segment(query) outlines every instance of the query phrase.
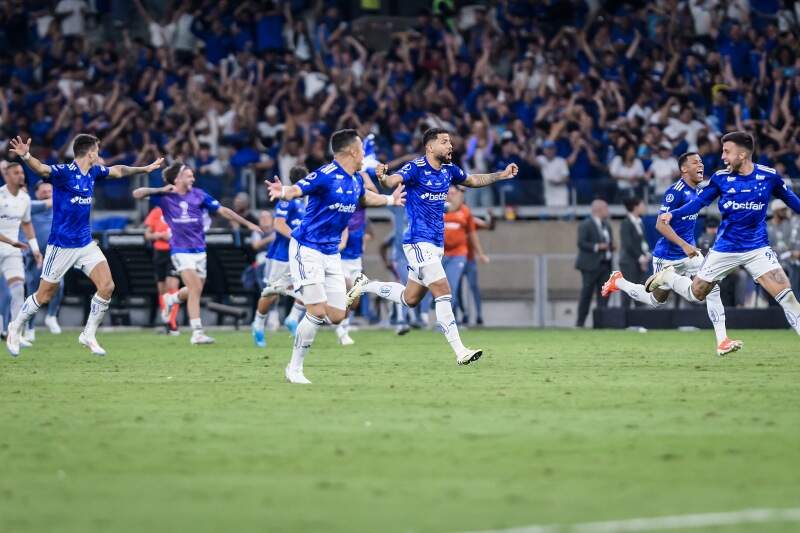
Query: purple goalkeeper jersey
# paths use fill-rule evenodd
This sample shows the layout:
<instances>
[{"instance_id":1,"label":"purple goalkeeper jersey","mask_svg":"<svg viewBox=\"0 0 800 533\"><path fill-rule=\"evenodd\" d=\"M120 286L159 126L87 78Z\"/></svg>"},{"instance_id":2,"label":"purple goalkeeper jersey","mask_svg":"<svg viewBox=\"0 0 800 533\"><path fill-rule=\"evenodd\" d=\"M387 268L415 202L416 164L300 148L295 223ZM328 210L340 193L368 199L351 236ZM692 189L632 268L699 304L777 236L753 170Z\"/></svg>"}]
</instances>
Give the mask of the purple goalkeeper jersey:
<instances>
[{"instance_id":1,"label":"purple goalkeeper jersey","mask_svg":"<svg viewBox=\"0 0 800 533\"><path fill-rule=\"evenodd\" d=\"M193 188L185 194L173 193L164 194L160 198L160 205L165 220L171 231L170 245L172 254L179 253L198 253L205 252L205 233L203 219L203 210L214 214L220 207L220 203L200 188Z\"/></svg>"}]
</instances>

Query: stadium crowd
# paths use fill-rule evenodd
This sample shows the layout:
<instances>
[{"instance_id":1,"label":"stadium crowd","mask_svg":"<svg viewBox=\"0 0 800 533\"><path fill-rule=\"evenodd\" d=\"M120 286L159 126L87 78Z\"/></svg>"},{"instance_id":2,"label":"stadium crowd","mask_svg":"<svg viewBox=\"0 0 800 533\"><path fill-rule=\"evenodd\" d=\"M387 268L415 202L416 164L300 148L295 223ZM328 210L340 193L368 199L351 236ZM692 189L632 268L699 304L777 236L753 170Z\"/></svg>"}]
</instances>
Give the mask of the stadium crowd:
<instances>
[{"instance_id":1,"label":"stadium crowd","mask_svg":"<svg viewBox=\"0 0 800 533\"><path fill-rule=\"evenodd\" d=\"M353 14L345 13L333 2L302 0L276 2L189 0L161 3L144 0L93 2L79 0L39 1L4 0L0 5L0 153L4 155L10 135L30 135L42 161L53 162L69 157L69 140L79 131L95 133L103 140L102 154L107 164L131 164L164 154L190 162L199 172L199 185L216 196L229 199L269 175L286 176L296 162L314 169L326 159L326 137L336 128L351 126L376 135L378 157L390 162L417 151L422 129L443 125L457 133L457 153L469 172L486 172L517 162L521 179L467 196L470 205L587 203L598 195L618 204L633 194L656 200L677 174L676 155L688 150L699 150L709 170L719 167L719 135L726 130L745 129L757 135L758 162L773 166L786 176L797 177L800 151L800 5L776 0L700 0L629 3L574 0L531 2L508 0L453 9L450 2L434 2L434 11L420 13L411 26L378 43L366 43L354 29ZM100 208L130 207L130 183L125 179L101 185Z\"/></svg>"}]
</instances>

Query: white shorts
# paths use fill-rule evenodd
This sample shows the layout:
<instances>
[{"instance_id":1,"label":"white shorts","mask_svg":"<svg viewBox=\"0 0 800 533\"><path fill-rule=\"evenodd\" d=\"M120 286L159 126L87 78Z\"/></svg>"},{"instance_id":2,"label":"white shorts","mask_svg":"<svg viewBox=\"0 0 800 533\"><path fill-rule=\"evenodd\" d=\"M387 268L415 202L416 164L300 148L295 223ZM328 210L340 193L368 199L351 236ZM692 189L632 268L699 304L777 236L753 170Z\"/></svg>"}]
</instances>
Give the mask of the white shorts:
<instances>
[{"instance_id":1,"label":"white shorts","mask_svg":"<svg viewBox=\"0 0 800 533\"><path fill-rule=\"evenodd\" d=\"M709 282L720 281L740 266L745 268L754 280L773 270L781 269L777 254L768 246L751 251L740 253L728 253L711 250L705 260L697 276L704 281Z\"/></svg>"},{"instance_id":2,"label":"white shorts","mask_svg":"<svg viewBox=\"0 0 800 533\"><path fill-rule=\"evenodd\" d=\"M18 278L25 279L25 272L23 258L21 250L15 249L4 251L0 257L0 271L7 282L8 279Z\"/></svg>"},{"instance_id":3,"label":"white shorts","mask_svg":"<svg viewBox=\"0 0 800 533\"><path fill-rule=\"evenodd\" d=\"M356 259L342 259L341 262L345 278L350 280L354 280L358 275L362 273L362 258L358 258Z\"/></svg>"},{"instance_id":4,"label":"white shorts","mask_svg":"<svg viewBox=\"0 0 800 533\"><path fill-rule=\"evenodd\" d=\"M170 256L175 269L179 274L183 271L190 270L194 270L200 278L207 278L207 256L205 252L201 252L197 253L174 253Z\"/></svg>"},{"instance_id":5,"label":"white shorts","mask_svg":"<svg viewBox=\"0 0 800 533\"><path fill-rule=\"evenodd\" d=\"M433 283L446 277L442 262L444 251L442 247L438 247L430 243L424 242L409 244L403 244L403 248L408 264L409 271L408 279L426 287Z\"/></svg>"},{"instance_id":6,"label":"white shorts","mask_svg":"<svg viewBox=\"0 0 800 533\"><path fill-rule=\"evenodd\" d=\"M261 295L265 296L275 294L293 295L293 285L289 263L285 261L270 259L265 267L267 274L264 280L265 288Z\"/></svg>"},{"instance_id":7,"label":"white shorts","mask_svg":"<svg viewBox=\"0 0 800 533\"><path fill-rule=\"evenodd\" d=\"M704 257L701 255L690 257L685 257L681 259L671 260L654 257L652 260L654 273L660 271L669 266L674 267L676 274L683 276L694 277L699 271L704 261Z\"/></svg>"},{"instance_id":8,"label":"white shorts","mask_svg":"<svg viewBox=\"0 0 800 533\"><path fill-rule=\"evenodd\" d=\"M293 283L296 291L300 292L302 300L306 305L325 302L332 307L343 310L346 308L345 299L346 287L340 254L324 254L314 249L299 244L293 237L289 245L289 264Z\"/></svg>"},{"instance_id":9,"label":"white shorts","mask_svg":"<svg viewBox=\"0 0 800 533\"><path fill-rule=\"evenodd\" d=\"M41 279L51 283L58 283L65 275L70 268L80 269L84 274L88 276L96 265L107 260L95 241L93 241L88 244L80 248L64 248L49 244L47 245L43 262Z\"/></svg>"}]
</instances>

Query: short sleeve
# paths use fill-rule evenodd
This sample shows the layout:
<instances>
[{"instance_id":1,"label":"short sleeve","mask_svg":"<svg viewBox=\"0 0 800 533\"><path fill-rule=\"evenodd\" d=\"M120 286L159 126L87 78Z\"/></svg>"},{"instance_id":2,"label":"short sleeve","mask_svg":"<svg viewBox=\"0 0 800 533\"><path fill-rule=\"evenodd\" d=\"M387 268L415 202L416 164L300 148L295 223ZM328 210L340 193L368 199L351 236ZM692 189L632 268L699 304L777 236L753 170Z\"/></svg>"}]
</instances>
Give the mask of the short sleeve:
<instances>
[{"instance_id":1,"label":"short sleeve","mask_svg":"<svg viewBox=\"0 0 800 533\"><path fill-rule=\"evenodd\" d=\"M309 173L305 178L303 178L295 184L300 188L304 195L313 195L317 194L321 191L324 191L331 179L329 175L319 171Z\"/></svg>"},{"instance_id":2,"label":"short sleeve","mask_svg":"<svg viewBox=\"0 0 800 533\"><path fill-rule=\"evenodd\" d=\"M23 223L27 223L31 222L31 202L30 197L26 198L26 204L25 211L23 215L21 220Z\"/></svg>"},{"instance_id":3,"label":"short sleeve","mask_svg":"<svg viewBox=\"0 0 800 533\"><path fill-rule=\"evenodd\" d=\"M67 181L70 171L65 164L50 165L51 170L50 175L43 179L50 182L55 186L62 185Z\"/></svg>"},{"instance_id":4,"label":"short sleeve","mask_svg":"<svg viewBox=\"0 0 800 533\"><path fill-rule=\"evenodd\" d=\"M204 199L203 197L202 207L206 209L209 213L214 213L219 210L221 206L219 202L207 193L204 192Z\"/></svg>"},{"instance_id":5,"label":"short sleeve","mask_svg":"<svg viewBox=\"0 0 800 533\"><path fill-rule=\"evenodd\" d=\"M360 188L359 195L359 200L363 199L366 193L366 188L364 180L360 174L357 174L357 180L359 184Z\"/></svg>"},{"instance_id":6,"label":"short sleeve","mask_svg":"<svg viewBox=\"0 0 800 533\"><path fill-rule=\"evenodd\" d=\"M459 166L455 165L451 165L450 170L451 168L451 184L455 184L457 185L463 183L467 178L467 174Z\"/></svg>"},{"instance_id":7,"label":"short sleeve","mask_svg":"<svg viewBox=\"0 0 800 533\"><path fill-rule=\"evenodd\" d=\"M402 177L403 183L405 185L413 184L415 180L416 176L416 171L418 167L414 163L410 162L400 168L397 173Z\"/></svg>"},{"instance_id":8,"label":"short sleeve","mask_svg":"<svg viewBox=\"0 0 800 533\"><path fill-rule=\"evenodd\" d=\"M279 201L274 210L274 218L281 218L285 219L289 217L289 215L291 208L291 204L287 201L283 200Z\"/></svg>"},{"instance_id":9,"label":"short sleeve","mask_svg":"<svg viewBox=\"0 0 800 533\"><path fill-rule=\"evenodd\" d=\"M673 189L668 189L663 198L659 211L660 213L664 213L669 212L673 210L678 206L679 201L679 197Z\"/></svg>"},{"instance_id":10,"label":"short sleeve","mask_svg":"<svg viewBox=\"0 0 800 533\"><path fill-rule=\"evenodd\" d=\"M144 221L144 226L145 226L152 229L153 228L156 217L156 213L157 213L156 209L152 209L148 214Z\"/></svg>"},{"instance_id":11,"label":"short sleeve","mask_svg":"<svg viewBox=\"0 0 800 533\"><path fill-rule=\"evenodd\" d=\"M96 171L96 175L95 178L104 178L108 176L109 174L109 168L103 165L96 165L95 167Z\"/></svg>"}]
</instances>

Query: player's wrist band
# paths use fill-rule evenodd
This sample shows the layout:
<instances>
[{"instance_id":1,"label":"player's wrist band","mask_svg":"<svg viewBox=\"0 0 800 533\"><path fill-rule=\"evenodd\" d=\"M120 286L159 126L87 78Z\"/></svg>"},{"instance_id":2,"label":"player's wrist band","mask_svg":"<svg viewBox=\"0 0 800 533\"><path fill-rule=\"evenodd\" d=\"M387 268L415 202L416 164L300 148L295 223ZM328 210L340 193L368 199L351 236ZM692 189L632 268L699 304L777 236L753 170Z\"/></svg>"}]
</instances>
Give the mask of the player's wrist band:
<instances>
[{"instance_id":1,"label":"player's wrist band","mask_svg":"<svg viewBox=\"0 0 800 533\"><path fill-rule=\"evenodd\" d=\"M34 237L35 238L31 238L28 242L29 247L32 253L36 253L40 252L40 250L38 242L36 238Z\"/></svg>"},{"instance_id":2,"label":"player's wrist band","mask_svg":"<svg viewBox=\"0 0 800 533\"><path fill-rule=\"evenodd\" d=\"M25 161L29 160L31 157L31 156L30 152L27 152L21 156L21 160L22 159Z\"/></svg>"},{"instance_id":3,"label":"player's wrist band","mask_svg":"<svg viewBox=\"0 0 800 533\"><path fill-rule=\"evenodd\" d=\"M394 199L395 198L391 195L384 195L384 196L386 199L386 206L392 206L395 204Z\"/></svg>"},{"instance_id":4,"label":"player's wrist band","mask_svg":"<svg viewBox=\"0 0 800 533\"><path fill-rule=\"evenodd\" d=\"M286 199L287 189L290 187L286 186L282 186L281 191L280 197L278 197L282 200L284 200Z\"/></svg>"}]
</instances>

